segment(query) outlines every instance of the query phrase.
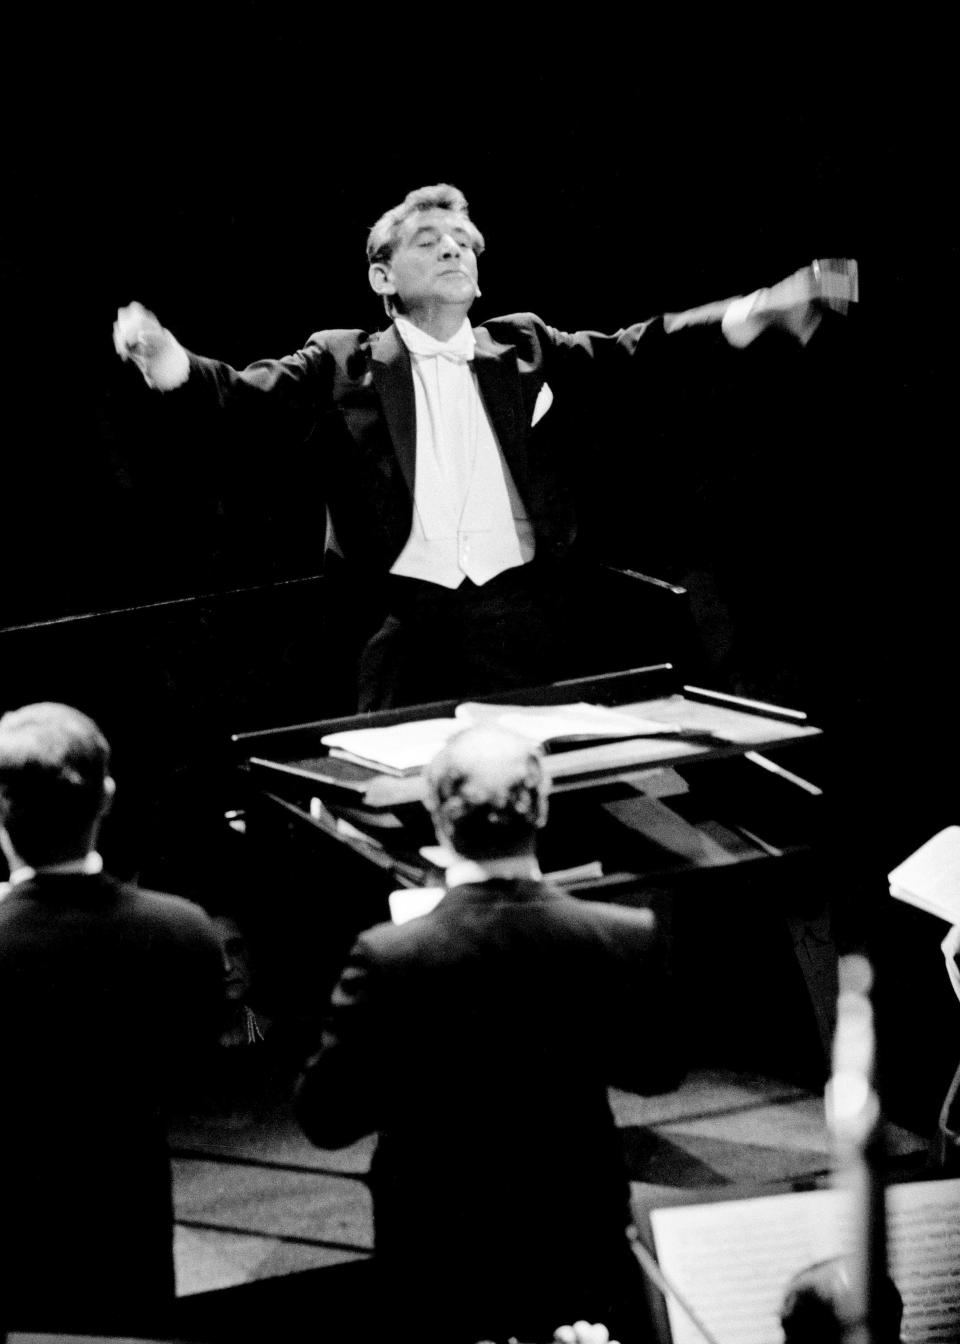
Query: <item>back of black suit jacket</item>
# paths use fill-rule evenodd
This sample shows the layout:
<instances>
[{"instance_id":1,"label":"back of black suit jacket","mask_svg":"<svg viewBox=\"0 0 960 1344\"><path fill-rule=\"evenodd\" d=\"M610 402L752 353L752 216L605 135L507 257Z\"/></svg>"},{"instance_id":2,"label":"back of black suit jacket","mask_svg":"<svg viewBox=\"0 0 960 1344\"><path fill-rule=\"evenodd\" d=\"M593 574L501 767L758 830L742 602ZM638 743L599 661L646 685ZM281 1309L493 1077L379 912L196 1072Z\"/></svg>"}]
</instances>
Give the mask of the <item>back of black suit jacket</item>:
<instances>
[{"instance_id":1,"label":"back of black suit jacket","mask_svg":"<svg viewBox=\"0 0 960 1344\"><path fill-rule=\"evenodd\" d=\"M5 1278L0 1296L13 1301L11 1323L71 1329L111 1322L105 1303L126 1334L127 1323L153 1325L148 1311L173 1293L171 1190L165 1126L170 1089L195 1058L217 1041L222 988L219 948L206 914L186 900L138 889L103 876L51 876L15 886L0 902L0 1066L4 1094L0 1114L0 1257Z\"/></svg>"},{"instance_id":2,"label":"back of black suit jacket","mask_svg":"<svg viewBox=\"0 0 960 1344\"><path fill-rule=\"evenodd\" d=\"M649 1093L674 1086L682 1072L671 1029L663 962L648 913L579 901L541 883L495 882L454 888L429 915L399 927L382 925L361 935L335 992L324 1047L307 1068L297 1104L307 1134L321 1146L337 1146L373 1129L381 1134L373 1171L377 1250L406 1261L443 1229L448 1251L500 1273L538 1246L584 1255L589 1244L611 1246L628 1222L628 1189L619 1141L606 1096L610 1083Z\"/></svg>"}]
</instances>

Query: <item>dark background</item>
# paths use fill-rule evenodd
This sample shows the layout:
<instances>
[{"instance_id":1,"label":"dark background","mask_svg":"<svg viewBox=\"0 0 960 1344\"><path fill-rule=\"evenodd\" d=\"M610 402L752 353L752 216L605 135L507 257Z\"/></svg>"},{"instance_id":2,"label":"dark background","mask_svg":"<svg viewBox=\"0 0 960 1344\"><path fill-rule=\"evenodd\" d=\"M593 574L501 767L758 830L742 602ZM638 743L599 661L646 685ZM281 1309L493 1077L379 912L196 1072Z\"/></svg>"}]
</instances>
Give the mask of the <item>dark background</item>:
<instances>
[{"instance_id":1,"label":"dark background","mask_svg":"<svg viewBox=\"0 0 960 1344\"><path fill-rule=\"evenodd\" d=\"M820 255L859 259L862 303L801 350L774 335L674 401L635 406L611 428L618 471L610 489L584 477L586 535L616 563L693 584L702 637L718 685L804 708L830 731L835 800L852 854L881 874L939 827L959 819L955 786L956 454L952 415L957 270L951 101L932 61L938 34L924 34L922 59L893 42L882 60L855 59L854 34L818 29L814 53L761 33L761 59L736 43L693 51L682 21L669 39L640 22L552 18L523 36L515 14L394 11L335 24L325 10L253 4L108 12L64 22L38 10L11 25L6 52L2 362L7 412L2 452L4 575L0 589L0 708L42 697L73 701L96 716L114 742L126 811L108 839L121 865L141 869L169 826L170 800L199 793L212 811L232 801L229 769L217 775L229 734L338 712L347 678L324 604L321 570L323 499L285 477L269 445L219 445L174 432L135 372L115 358L110 333L118 306L139 298L190 348L237 364L290 352L318 327L379 327L382 313L364 278L368 226L415 185L444 180L461 186L488 241L474 319L531 309L559 328L605 330L775 281Z\"/></svg>"},{"instance_id":2,"label":"dark background","mask_svg":"<svg viewBox=\"0 0 960 1344\"><path fill-rule=\"evenodd\" d=\"M902 64L886 78L857 82L801 60L794 69L772 33L763 63L734 44L694 61L681 31L668 40L640 27L553 27L532 37L472 16L405 16L333 27L322 10L252 4L143 13L118 10L50 34L41 13L13 28L9 46L3 345L7 416L2 472L7 573L0 597L0 628L243 589L320 573L322 500L285 477L268 444L213 454L204 434L173 433L134 371L115 359L110 334L117 306L138 297L192 349L238 363L295 350L318 326L380 326L380 306L366 285L363 245L370 222L415 184L448 179L463 188L488 239L476 318L530 308L558 327L606 329L771 282L818 256L857 256L863 302L801 353L774 338L681 399L634 407L612 429L618 467L610 489L584 476L587 527L613 561L667 577L706 576L705 636L733 684L843 720L852 701L885 704L891 688L913 720L912 694L938 706L952 667L954 451L943 422L953 364L957 256L949 194L950 105L931 68ZM296 582L275 599L233 603L226 692L215 696L228 732L284 720L283 691L303 653L257 621L302 622L277 604L314 601ZM163 609L150 630L175 623L177 692L198 672L192 640L219 645L190 605ZM19 683L0 691L5 704L30 691ZM950 726L946 705L935 712L937 734Z\"/></svg>"}]
</instances>

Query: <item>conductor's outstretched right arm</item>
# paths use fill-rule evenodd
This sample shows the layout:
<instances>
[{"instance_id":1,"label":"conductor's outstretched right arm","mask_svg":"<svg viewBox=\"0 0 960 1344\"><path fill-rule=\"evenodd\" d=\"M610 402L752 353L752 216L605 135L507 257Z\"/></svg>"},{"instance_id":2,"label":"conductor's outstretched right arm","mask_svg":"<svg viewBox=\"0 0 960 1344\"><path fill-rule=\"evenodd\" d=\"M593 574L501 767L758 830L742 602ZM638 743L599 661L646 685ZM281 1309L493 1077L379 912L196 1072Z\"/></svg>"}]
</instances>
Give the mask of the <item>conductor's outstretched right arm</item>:
<instances>
[{"instance_id":1,"label":"conductor's outstretched right arm","mask_svg":"<svg viewBox=\"0 0 960 1344\"><path fill-rule=\"evenodd\" d=\"M190 371L189 359L186 352L171 332L162 326L157 317L135 301L119 309L113 331L114 346L121 358L135 363L149 386L164 392L176 388L186 381Z\"/></svg>"}]
</instances>

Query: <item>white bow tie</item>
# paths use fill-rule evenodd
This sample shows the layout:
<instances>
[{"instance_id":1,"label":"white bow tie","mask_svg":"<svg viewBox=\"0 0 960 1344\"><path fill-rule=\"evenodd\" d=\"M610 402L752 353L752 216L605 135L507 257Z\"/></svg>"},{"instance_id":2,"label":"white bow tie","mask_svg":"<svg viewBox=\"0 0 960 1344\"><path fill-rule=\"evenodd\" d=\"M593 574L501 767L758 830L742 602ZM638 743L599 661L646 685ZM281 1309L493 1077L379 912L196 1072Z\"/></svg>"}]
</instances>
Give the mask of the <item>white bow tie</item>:
<instances>
[{"instance_id":1,"label":"white bow tie","mask_svg":"<svg viewBox=\"0 0 960 1344\"><path fill-rule=\"evenodd\" d=\"M412 354L422 357L443 357L455 363L465 363L474 360L476 340L469 321L465 320L461 327L449 340L441 342L403 318L397 318L396 324L402 340Z\"/></svg>"}]
</instances>

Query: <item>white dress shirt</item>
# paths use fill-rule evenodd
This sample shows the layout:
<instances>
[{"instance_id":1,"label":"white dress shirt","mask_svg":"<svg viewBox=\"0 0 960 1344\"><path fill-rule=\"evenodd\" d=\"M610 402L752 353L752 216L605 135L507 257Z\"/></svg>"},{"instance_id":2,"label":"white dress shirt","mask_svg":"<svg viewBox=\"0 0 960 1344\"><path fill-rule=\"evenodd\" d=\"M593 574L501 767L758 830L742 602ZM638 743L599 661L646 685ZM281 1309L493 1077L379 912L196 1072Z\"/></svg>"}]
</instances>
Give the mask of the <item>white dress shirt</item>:
<instances>
[{"instance_id":1,"label":"white dress shirt","mask_svg":"<svg viewBox=\"0 0 960 1344\"><path fill-rule=\"evenodd\" d=\"M450 340L441 343L403 318L395 319L399 335L410 352L414 379L416 426L416 457L414 513L410 537L390 572L422 579L453 589L467 577L479 585L503 571L532 560L535 547L533 529L487 415L471 365L476 341L468 319Z\"/></svg>"}]
</instances>

